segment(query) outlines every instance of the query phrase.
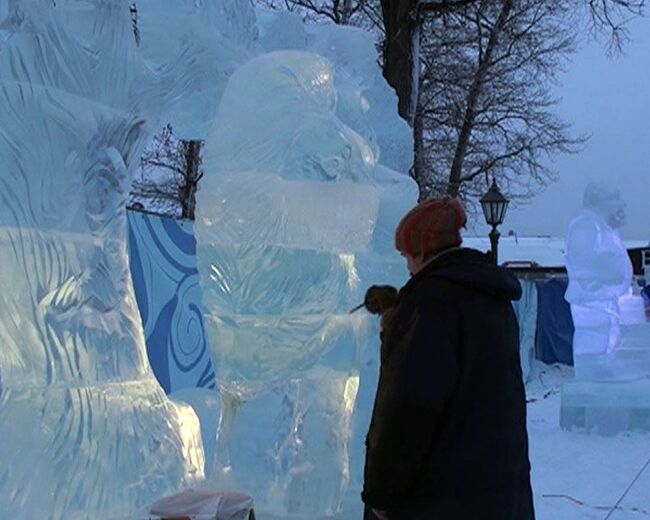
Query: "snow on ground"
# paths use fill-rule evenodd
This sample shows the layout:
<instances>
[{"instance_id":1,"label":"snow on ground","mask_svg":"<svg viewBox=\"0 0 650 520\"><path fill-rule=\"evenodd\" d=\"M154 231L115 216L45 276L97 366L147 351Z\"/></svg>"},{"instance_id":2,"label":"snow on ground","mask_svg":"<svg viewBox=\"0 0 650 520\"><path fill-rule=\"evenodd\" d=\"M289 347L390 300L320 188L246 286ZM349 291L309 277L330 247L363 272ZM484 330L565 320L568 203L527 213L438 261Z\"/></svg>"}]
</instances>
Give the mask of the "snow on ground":
<instances>
[{"instance_id":1,"label":"snow on ground","mask_svg":"<svg viewBox=\"0 0 650 520\"><path fill-rule=\"evenodd\" d=\"M527 385L530 454L536 514L538 520L630 520L650 518L650 464L644 471L614 511L612 509L650 458L650 434L628 433L612 437L605 437L584 433L562 431L559 426L560 392L563 382L573 377L572 368L560 365L550 366L537 362ZM351 489L347 496L343 512L336 516L335 520L361 520L362 508L359 497L359 489ZM261 512L257 515L260 520L280 520L279 517L268 516Z\"/></svg>"},{"instance_id":2,"label":"snow on ground","mask_svg":"<svg viewBox=\"0 0 650 520\"><path fill-rule=\"evenodd\" d=\"M528 423L533 487L538 520L568 520L591 519L631 520L650 517L650 466L645 470L616 509L607 517L614 506L650 458L650 434L628 433L612 437L605 437L584 433L562 431L559 426L560 392L562 382L573 376L571 368L559 365L549 366L538 363L527 387L528 401Z\"/></svg>"}]
</instances>

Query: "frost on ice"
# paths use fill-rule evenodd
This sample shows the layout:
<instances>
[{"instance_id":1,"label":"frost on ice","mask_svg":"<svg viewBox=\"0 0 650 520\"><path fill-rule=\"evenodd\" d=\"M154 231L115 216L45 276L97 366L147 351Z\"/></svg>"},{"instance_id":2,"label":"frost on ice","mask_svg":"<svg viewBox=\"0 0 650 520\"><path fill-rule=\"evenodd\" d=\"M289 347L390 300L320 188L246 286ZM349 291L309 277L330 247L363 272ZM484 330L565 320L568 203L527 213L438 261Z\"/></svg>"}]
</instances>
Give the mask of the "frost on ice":
<instances>
[{"instance_id":1,"label":"frost on ice","mask_svg":"<svg viewBox=\"0 0 650 520\"><path fill-rule=\"evenodd\" d=\"M159 496L195 482L203 474L203 457L196 416L190 407L168 401L151 372L146 355L142 328L127 267L125 203L132 171L151 132L147 123L154 115L153 108L164 105L167 93L158 91L136 57L128 2L26 1L2 2L0 137L0 252L3 287L0 298L0 502L6 518L100 518L126 516Z\"/></svg>"}]
</instances>

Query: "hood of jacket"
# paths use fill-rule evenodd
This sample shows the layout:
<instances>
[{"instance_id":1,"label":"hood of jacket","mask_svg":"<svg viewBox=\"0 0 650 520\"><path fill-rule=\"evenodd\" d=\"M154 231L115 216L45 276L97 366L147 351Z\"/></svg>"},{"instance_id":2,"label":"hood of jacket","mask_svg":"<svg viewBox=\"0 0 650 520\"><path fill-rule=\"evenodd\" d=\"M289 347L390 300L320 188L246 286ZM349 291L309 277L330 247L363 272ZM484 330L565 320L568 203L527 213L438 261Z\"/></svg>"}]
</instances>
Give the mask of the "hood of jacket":
<instances>
[{"instance_id":1,"label":"hood of jacket","mask_svg":"<svg viewBox=\"0 0 650 520\"><path fill-rule=\"evenodd\" d=\"M508 270L498 266L493 263L490 255L471 248L452 248L437 255L407 282L401 292L407 294L416 286L425 285L428 279L445 280L489 295L495 298L514 301L520 299L522 292L520 284L516 277Z\"/></svg>"}]
</instances>

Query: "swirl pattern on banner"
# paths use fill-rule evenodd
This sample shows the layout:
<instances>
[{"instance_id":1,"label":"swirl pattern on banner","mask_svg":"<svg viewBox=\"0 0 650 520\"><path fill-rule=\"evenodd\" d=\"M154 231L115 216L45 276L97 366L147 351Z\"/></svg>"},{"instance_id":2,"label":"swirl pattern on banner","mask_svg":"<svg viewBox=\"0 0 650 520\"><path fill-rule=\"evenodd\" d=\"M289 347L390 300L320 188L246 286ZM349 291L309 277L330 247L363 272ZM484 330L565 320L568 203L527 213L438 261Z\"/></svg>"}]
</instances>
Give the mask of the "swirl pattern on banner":
<instances>
[{"instance_id":1,"label":"swirl pattern on banner","mask_svg":"<svg viewBox=\"0 0 650 520\"><path fill-rule=\"evenodd\" d=\"M168 394L184 388L202 387L215 388L214 372L210 358L210 352L204 326L200 290L196 265L196 246L192 223L134 211L128 213L130 266L138 305L143 324L150 363L158 380Z\"/></svg>"}]
</instances>

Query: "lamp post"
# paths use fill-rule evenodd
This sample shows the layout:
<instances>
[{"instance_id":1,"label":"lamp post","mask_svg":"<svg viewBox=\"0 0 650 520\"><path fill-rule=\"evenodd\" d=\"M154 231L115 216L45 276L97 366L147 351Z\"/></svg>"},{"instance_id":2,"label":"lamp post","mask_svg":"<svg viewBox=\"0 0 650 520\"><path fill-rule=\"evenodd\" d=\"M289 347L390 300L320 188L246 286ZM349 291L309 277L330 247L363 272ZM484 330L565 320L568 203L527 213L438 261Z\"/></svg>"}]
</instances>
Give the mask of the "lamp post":
<instances>
[{"instance_id":1,"label":"lamp post","mask_svg":"<svg viewBox=\"0 0 650 520\"><path fill-rule=\"evenodd\" d=\"M491 244L491 252L493 257L494 263L498 265L498 242L500 234L497 230L497 226L503 222L509 201L503 195L498 188L494 177L492 183L488 191L480 200L481 205L484 213L485 219L488 225L493 226L489 235Z\"/></svg>"}]
</instances>

